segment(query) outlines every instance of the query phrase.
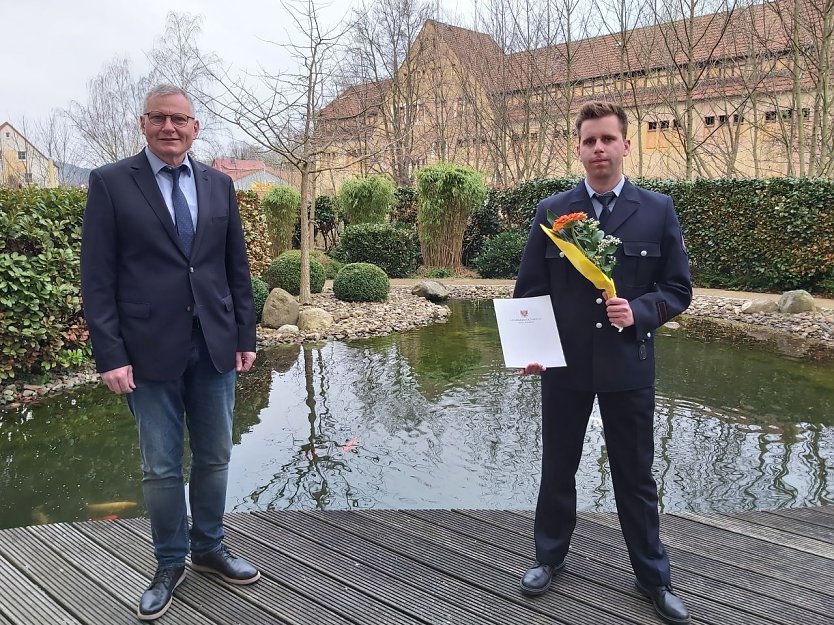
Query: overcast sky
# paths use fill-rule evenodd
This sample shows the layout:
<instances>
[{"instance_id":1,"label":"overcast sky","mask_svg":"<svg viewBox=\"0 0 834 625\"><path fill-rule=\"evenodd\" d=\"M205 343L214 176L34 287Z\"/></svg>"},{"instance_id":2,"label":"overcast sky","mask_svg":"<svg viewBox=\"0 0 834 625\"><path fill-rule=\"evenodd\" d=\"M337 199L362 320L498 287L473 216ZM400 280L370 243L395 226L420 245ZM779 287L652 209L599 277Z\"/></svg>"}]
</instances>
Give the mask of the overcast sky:
<instances>
[{"instance_id":1,"label":"overcast sky","mask_svg":"<svg viewBox=\"0 0 834 625\"><path fill-rule=\"evenodd\" d=\"M14 125L45 118L54 107L66 108L71 100L85 101L88 81L116 56L128 56L137 75L147 72L148 67L144 54L153 47L154 39L163 32L166 14L171 11L204 15L201 49L214 52L237 69L256 69L259 62L265 65L279 53L275 46L262 41L286 42L291 24L278 0L0 0L0 27L3 43L3 61L0 83L0 122L9 121ZM323 20L330 24L343 23L353 7L360 5L360 0L323 0L317 3ZM456 11L457 7L469 5L471 0L442 0L445 10Z\"/></svg>"}]
</instances>

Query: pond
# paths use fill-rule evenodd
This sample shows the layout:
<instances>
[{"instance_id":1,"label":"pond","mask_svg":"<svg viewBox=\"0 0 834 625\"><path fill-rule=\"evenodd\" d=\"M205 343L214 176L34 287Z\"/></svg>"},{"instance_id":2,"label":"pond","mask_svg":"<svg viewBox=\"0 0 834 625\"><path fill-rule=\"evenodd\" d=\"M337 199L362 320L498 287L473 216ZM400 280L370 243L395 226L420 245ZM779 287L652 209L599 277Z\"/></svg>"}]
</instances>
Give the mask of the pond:
<instances>
[{"instance_id":1,"label":"pond","mask_svg":"<svg viewBox=\"0 0 834 625\"><path fill-rule=\"evenodd\" d=\"M491 301L453 301L449 322L381 338L261 350L255 370L240 380L227 510L397 508L533 508L537 492L540 457L540 382L504 368ZM690 339L666 330L657 338L658 364L655 469L663 511L734 511L834 504L834 372L832 365L793 361L752 349ZM142 515L141 475L134 423L123 401L99 386L83 388L16 411L0 412L0 490L0 528L50 522ZM581 509L607 511L615 508L600 419L596 412L591 418L576 486Z\"/></svg>"}]
</instances>

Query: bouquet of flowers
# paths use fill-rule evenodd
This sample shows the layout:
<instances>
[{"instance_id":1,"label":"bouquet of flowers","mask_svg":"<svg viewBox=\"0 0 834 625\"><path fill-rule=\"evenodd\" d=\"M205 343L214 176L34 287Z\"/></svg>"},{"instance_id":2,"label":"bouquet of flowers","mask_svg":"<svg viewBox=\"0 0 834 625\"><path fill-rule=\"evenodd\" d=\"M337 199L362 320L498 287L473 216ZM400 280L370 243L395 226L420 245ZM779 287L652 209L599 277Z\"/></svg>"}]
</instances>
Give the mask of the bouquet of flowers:
<instances>
[{"instance_id":1,"label":"bouquet of flowers","mask_svg":"<svg viewBox=\"0 0 834 625\"><path fill-rule=\"evenodd\" d=\"M615 255L620 239L606 234L599 227L599 222L595 219L589 219L586 213L578 212L564 215L556 219L547 214L552 223L549 229L543 223L541 226L546 235L554 242L578 271L598 288L607 292L608 297L616 297L616 289L613 282L612 273L616 261Z\"/></svg>"}]
</instances>

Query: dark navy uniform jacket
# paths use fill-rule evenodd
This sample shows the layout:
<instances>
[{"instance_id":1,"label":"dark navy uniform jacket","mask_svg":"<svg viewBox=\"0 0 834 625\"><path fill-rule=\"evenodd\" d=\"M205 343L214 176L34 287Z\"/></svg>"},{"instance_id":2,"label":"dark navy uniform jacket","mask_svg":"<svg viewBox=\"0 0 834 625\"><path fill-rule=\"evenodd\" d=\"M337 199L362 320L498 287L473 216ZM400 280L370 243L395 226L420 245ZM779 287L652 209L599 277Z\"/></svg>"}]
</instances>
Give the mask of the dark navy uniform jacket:
<instances>
[{"instance_id":1,"label":"dark navy uniform jacket","mask_svg":"<svg viewBox=\"0 0 834 625\"><path fill-rule=\"evenodd\" d=\"M143 151L137 155L92 171L83 226L81 262L84 312L89 328L98 372L103 372L130 364L137 379L172 380L183 374L192 348L192 329L196 310L213 364L220 373L234 369L236 352L255 352L256 319L242 226L232 181L228 176L192 159L199 215L190 257L185 254L147 157Z\"/></svg>"},{"instance_id":2,"label":"dark navy uniform jacket","mask_svg":"<svg viewBox=\"0 0 834 625\"><path fill-rule=\"evenodd\" d=\"M523 256L514 291L514 297L526 297L550 294L567 366L548 370L548 382L559 388L599 392L616 392L652 386L655 378L654 339L657 328L686 309L690 305L692 294L688 257L683 242L679 223L671 197L634 186L626 179L607 224L607 233L621 239L613 275L618 296L629 300L636 324L619 332L607 320L606 308L601 292L576 270L540 228L540 224L549 225L548 212L555 217L579 211L595 215L584 181L573 189L547 198L540 202Z\"/></svg>"}]
</instances>

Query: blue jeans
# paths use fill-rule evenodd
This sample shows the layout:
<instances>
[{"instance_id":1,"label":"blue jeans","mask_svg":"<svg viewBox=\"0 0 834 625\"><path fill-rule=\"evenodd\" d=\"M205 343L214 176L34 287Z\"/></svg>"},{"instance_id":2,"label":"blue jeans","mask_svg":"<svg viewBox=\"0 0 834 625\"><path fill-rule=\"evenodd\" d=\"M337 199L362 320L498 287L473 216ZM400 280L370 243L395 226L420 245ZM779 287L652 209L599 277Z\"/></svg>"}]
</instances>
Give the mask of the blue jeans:
<instances>
[{"instance_id":1,"label":"blue jeans","mask_svg":"<svg viewBox=\"0 0 834 625\"><path fill-rule=\"evenodd\" d=\"M151 523L156 559L161 567L183 564L190 547L193 553L206 554L219 548L224 536L222 520L225 507L228 467L232 446L232 415L234 406L236 371L220 373L214 368L200 328L194 328L191 352L185 372L180 378L168 381L134 380L136 387L126 398L137 424L142 462L144 496ZM183 474L184 427L187 423L191 453L189 488L192 522L189 541L189 533Z\"/></svg>"}]
</instances>

